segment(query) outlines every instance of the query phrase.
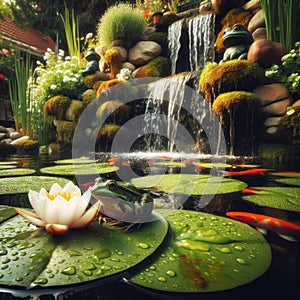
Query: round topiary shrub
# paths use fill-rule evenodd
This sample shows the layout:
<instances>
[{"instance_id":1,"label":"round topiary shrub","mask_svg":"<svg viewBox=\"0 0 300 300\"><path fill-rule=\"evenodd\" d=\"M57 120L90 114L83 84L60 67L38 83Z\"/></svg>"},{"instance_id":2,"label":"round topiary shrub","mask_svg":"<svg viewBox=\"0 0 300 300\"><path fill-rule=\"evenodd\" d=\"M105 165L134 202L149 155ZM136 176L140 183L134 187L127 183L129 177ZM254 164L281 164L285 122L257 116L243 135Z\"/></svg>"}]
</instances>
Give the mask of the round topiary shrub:
<instances>
[{"instance_id":1,"label":"round topiary shrub","mask_svg":"<svg viewBox=\"0 0 300 300\"><path fill-rule=\"evenodd\" d=\"M129 49L132 45L138 41L140 36L144 33L146 26L146 21L141 10L127 3L120 3L115 5L108 8L108 9L99 21L98 25L98 29L97 33L100 43L109 48L112 42L119 39L123 41L125 48Z\"/></svg>"}]
</instances>

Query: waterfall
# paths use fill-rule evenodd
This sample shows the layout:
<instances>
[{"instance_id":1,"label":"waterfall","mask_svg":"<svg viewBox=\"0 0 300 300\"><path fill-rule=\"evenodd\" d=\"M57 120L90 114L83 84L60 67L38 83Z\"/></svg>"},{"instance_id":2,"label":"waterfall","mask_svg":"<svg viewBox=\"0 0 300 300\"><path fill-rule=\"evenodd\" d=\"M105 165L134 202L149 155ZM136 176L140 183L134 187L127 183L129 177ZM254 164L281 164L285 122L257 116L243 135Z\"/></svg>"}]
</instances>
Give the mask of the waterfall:
<instances>
[{"instance_id":1,"label":"waterfall","mask_svg":"<svg viewBox=\"0 0 300 300\"><path fill-rule=\"evenodd\" d=\"M169 52L171 63L171 70L172 74L176 74L176 66L180 48L181 48L181 44L180 42L182 31L183 24L182 20L181 20L171 24L168 29L168 44Z\"/></svg>"},{"instance_id":2,"label":"waterfall","mask_svg":"<svg viewBox=\"0 0 300 300\"><path fill-rule=\"evenodd\" d=\"M193 138L187 130L181 123L182 109L183 108L190 113L190 118L197 118L199 124L208 114L205 101L199 100L199 94L193 89L187 86L187 83L191 81L197 74L191 72L180 75L159 80L153 83L149 87L149 96L147 101L147 105L144 117L145 124L144 133L145 136L150 133L159 135L165 137L168 141L166 146L163 150L173 152L175 149L181 151L191 152L194 147L195 142ZM162 150L162 140L158 138L147 140L147 150L154 151Z\"/></svg>"},{"instance_id":3,"label":"waterfall","mask_svg":"<svg viewBox=\"0 0 300 300\"><path fill-rule=\"evenodd\" d=\"M194 71L197 70L202 69L205 65L207 61L214 61L214 49L215 37L214 33L215 23L215 14L207 14L205 15L200 15L196 17L189 20L188 23L189 47L189 53L190 69Z\"/></svg>"}]
</instances>

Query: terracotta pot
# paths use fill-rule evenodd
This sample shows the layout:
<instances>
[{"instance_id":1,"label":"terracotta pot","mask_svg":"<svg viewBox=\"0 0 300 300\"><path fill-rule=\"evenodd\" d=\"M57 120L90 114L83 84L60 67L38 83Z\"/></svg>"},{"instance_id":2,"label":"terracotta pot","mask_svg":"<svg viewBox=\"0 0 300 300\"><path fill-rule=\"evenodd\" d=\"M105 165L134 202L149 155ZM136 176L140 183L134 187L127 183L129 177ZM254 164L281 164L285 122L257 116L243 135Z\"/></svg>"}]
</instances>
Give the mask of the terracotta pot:
<instances>
[{"instance_id":1,"label":"terracotta pot","mask_svg":"<svg viewBox=\"0 0 300 300\"><path fill-rule=\"evenodd\" d=\"M162 12L156 12L152 14L153 24L156 25L159 23L163 14Z\"/></svg>"}]
</instances>

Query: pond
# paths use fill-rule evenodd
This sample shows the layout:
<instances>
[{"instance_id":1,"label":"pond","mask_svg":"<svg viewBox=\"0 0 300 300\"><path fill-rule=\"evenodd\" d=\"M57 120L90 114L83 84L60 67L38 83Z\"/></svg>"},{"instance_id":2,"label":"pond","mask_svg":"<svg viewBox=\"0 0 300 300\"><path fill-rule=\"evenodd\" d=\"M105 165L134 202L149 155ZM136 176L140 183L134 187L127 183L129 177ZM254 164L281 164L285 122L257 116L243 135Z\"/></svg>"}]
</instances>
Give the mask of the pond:
<instances>
[{"instance_id":1,"label":"pond","mask_svg":"<svg viewBox=\"0 0 300 300\"><path fill-rule=\"evenodd\" d=\"M103 243L119 245L129 261L135 255L137 260L123 267L119 264L119 272L106 273L97 278L92 267L87 267L86 277L81 282L71 281L47 286L41 281L30 292L17 284L9 285L4 279L11 263L17 275L22 256L16 263L13 258L19 256L21 249L17 246L10 262L6 261L5 255L0 256L0 299L36 298L41 294L40 299L85 299L89 297L93 299L124 299L144 299L148 300L161 299L249 299L267 297L291 299L299 293L298 280L300 242L288 240L285 234L278 235L276 227L263 233L230 217L228 212L239 211L277 218L300 225L300 208L299 189L300 167L296 165L287 170L285 166L268 163L257 158L247 157L213 157L208 155L162 152L149 153L139 152L137 153L94 153L89 157L82 158L79 162L68 157L28 156L13 156L0 158L0 205L30 207L27 195L28 189L39 181L51 186L57 180L64 186L64 179L71 180L85 190L100 176L103 181L110 180L130 182L138 188L148 192L154 200L154 208L155 216L164 216L148 222L139 229L130 229L127 241L127 248L123 246L122 235L126 234L120 228L114 229L115 238L111 237L109 225L104 224L103 232L98 223L90 225L95 233L95 240L105 239ZM76 247L72 249L72 240L79 239L76 230L60 238L68 241L59 240L61 247L70 247L68 254L70 259L80 263L95 244L89 245L91 240L83 238L82 243L87 243L83 254L76 256ZM6 235L11 229L7 229L5 222L12 222L17 216L0 221L2 245L11 240ZM114 267L120 257L112 251L109 260ZM49 234L42 235L45 253L52 242L47 245ZM138 243L142 250L136 254L134 243ZM43 267L42 274L51 273L47 267ZM95 268L105 270L104 266L99 263ZM143 243L139 238L143 235L148 243ZM28 184L22 182L26 177L30 179ZM230 266L234 272L229 273L226 266ZM12 186L13 182L17 182L18 188ZM265 217L260 225L264 227ZM62 259L61 266L65 266Z\"/></svg>"}]
</instances>

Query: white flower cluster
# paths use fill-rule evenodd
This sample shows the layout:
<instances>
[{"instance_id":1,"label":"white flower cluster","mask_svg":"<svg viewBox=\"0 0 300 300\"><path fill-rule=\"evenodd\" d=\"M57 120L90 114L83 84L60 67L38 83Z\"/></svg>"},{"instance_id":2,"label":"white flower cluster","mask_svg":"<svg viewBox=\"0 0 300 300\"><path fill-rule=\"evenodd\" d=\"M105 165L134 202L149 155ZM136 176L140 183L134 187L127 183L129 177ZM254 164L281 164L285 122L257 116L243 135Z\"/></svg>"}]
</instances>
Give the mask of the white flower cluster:
<instances>
[{"instance_id":1,"label":"white flower cluster","mask_svg":"<svg viewBox=\"0 0 300 300\"><path fill-rule=\"evenodd\" d=\"M296 42L296 49L293 49L287 54L282 57L280 65L274 64L268 69L265 72L266 77L272 78L276 81L280 82L286 85L291 93L296 93L300 91L300 42Z\"/></svg>"}]
</instances>

